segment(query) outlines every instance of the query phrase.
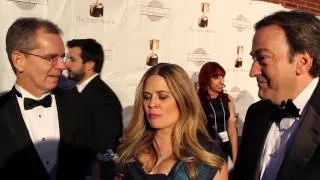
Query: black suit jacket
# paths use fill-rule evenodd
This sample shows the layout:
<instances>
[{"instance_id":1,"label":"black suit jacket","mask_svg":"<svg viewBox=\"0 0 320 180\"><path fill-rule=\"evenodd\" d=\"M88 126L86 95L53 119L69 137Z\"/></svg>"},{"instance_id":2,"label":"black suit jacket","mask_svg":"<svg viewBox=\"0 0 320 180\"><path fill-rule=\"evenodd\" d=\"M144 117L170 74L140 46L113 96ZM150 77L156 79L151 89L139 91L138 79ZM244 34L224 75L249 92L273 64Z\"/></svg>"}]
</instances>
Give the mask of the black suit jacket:
<instances>
[{"instance_id":1,"label":"black suit jacket","mask_svg":"<svg viewBox=\"0 0 320 180\"><path fill-rule=\"evenodd\" d=\"M319 82L309 101L306 107L307 108L301 120L300 125L294 138L291 147L288 151L280 168L277 179L280 180L298 180L302 179L311 180L316 180L320 179L320 147L319 149L320 141L320 86ZM249 107L244 125L242 139L234 169L233 180L258 180L260 177L260 168L261 170L260 162L264 145L267 135L272 123L270 116L270 110L272 106L270 101L261 100Z\"/></svg>"},{"instance_id":2,"label":"black suit jacket","mask_svg":"<svg viewBox=\"0 0 320 180\"><path fill-rule=\"evenodd\" d=\"M114 152L119 142L119 139L122 134L123 125L122 124L122 109L121 104L118 98L111 88L101 79L99 75L91 80L83 90L80 95L83 105L88 107L86 111L90 113L89 127L90 133L88 145L93 149L93 155L96 155L98 153L105 153L107 149L112 149ZM100 177L106 180L112 179L115 175L115 165L113 161L108 162L100 163L101 167L101 175ZM73 90L74 93L77 90Z\"/></svg>"},{"instance_id":3,"label":"black suit jacket","mask_svg":"<svg viewBox=\"0 0 320 180\"><path fill-rule=\"evenodd\" d=\"M15 93L12 90L0 98L0 179L18 179L34 179L48 180L50 179L46 170L36 150L30 137L22 116ZM84 179L85 172L89 166L89 160L91 159L86 141L88 137L88 117L83 112L82 107L77 106L77 100L70 94L65 94L61 91L58 90L54 91L56 100L59 120L60 140L58 152L57 180L74 179ZM50 139L48 142L50 146Z\"/></svg>"},{"instance_id":4,"label":"black suit jacket","mask_svg":"<svg viewBox=\"0 0 320 180\"><path fill-rule=\"evenodd\" d=\"M118 98L111 88L101 79L99 75L90 81L80 94L83 101L84 105L88 106L88 110L87 110L90 114L90 126L91 146L98 152L104 153L108 149L115 149L118 144L118 140L122 133L122 109L121 104Z\"/></svg>"}]
</instances>

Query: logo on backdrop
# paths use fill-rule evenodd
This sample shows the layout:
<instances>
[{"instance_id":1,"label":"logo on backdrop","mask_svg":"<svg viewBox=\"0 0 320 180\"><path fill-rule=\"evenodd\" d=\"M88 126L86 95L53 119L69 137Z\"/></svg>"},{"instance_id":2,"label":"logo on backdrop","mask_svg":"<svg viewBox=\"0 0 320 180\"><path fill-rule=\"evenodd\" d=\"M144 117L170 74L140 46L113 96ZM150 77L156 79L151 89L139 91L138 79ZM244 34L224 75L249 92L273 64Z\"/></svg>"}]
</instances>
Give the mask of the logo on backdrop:
<instances>
[{"instance_id":1,"label":"logo on backdrop","mask_svg":"<svg viewBox=\"0 0 320 180\"><path fill-rule=\"evenodd\" d=\"M113 50L108 49L104 49L104 59L105 61L109 61L113 59Z\"/></svg>"},{"instance_id":2,"label":"logo on backdrop","mask_svg":"<svg viewBox=\"0 0 320 180\"><path fill-rule=\"evenodd\" d=\"M237 57L235 63L235 68L239 68L242 67L243 54L244 46L237 46Z\"/></svg>"},{"instance_id":3,"label":"logo on backdrop","mask_svg":"<svg viewBox=\"0 0 320 180\"><path fill-rule=\"evenodd\" d=\"M147 58L146 64L149 66L153 66L157 64L158 64L158 55L156 54L156 50L160 49L159 48L159 40L155 39L151 39L150 42L150 46L151 54L148 55Z\"/></svg>"},{"instance_id":4,"label":"logo on backdrop","mask_svg":"<svg viewBox=\"0 0 320 180\"><path fill-rule=\"evenodd\" d=\"M156 0L152 0L147 4L141 4L140 7L140 15L146 15L151 21L155 22L160 20L164 18L171 18L172 16L172 10L169 8L165 8L160 1Z\"/></svg>"},{"instance_id":5,"label":"logo on backdrop","mask_svg":"<svg viewBox=\"0 0 320 180\"><path fill-rule=\"evenodd\" d=\"M95 1L91 3L93 4L90 4L90 16L97 17L102 17L103 15L104 5L98 0Z\"/></svg>"},{"instance_id":6,"label":"logo on backdrop","mask_svg":"<svg viewBox=\"0 0 320 180\"><path fill-rule=\"evenodd\" d=\"M7 0L9 1L13 1L17 6L19 8L23 10L30 10L32 9L38 4L48 5L49 1L48 3L49 0Z\"/></svg>"},{"instance_id":7,"label":"logo on backdrop","mask_svg":"<svg viewBox=\"0 0 320 180\"><path fill-rule=\"evenodd\" d=\"M241 14L239 15L234 19L232 21L232 27L234 27L240 32L242 32L252 28L252 23L249 21L247 19L244 15Z\"/></svg>"},{"instance_id":8,"label":"logo on backdrop","mask_svg":"<svg viewBox=\"0 0 320 180\"><path fill-rule=\"evenodd\" d=\"M198 23L199 27L204 28L208 26L208 19L207 14L209 11L209 3L201 3L201 9L202 15L199 19Z\"/></svg>"},{"instance_id":9,"label":"logo on backdrop","mask_svg":"<svg viewBox=\"0 0 320 180\"><path fill-rule=\"evenodd\" d=\"M200 67L201 66L206 62L207 62L213 59L213 54L208 54L205 49L201 48L199 48L195 49L192 53L188 53L187 56L187 61L191 61L194 62L195 65Z\"/></svg>"},{"instance_id":10,"label":"logo on backdrop","mask_svg":"<svg viewBox=\"0 0 320 180\"><path fill-rule=\"evenodd\" d=\"M210 23L210 26L209 25L209 17L208 19L209 14L209 10L210 4L207 2L202 2L204 3L200 3L200 7L199 9L201 10L202 14L200 17L198 17L197 25L195 25L194 22L196 21L192 21L192 25L193 23L194 25L189 26L189 31L199 33L215 33L215 31L212 27L214 27L211 25L214 23ZM210 27L211 26L211 28L208 27Z\"/></svg>"},{"instance_id":11,"label":"logo on backdrop","mask_svg":"<svg viewBox=\"0 0 320 180\"><path fill-rule=\"evenodd\" d=\"M246 73L250 72L250 67L246 66L249 64L246 64L244 57L244 46L242 45L237 45L236 48L236 57L234 63L234 68L230 69L228 69L228 71L237 72L242 72Z\"/></svg>"},{"instance_id":12,"label":"logo on backdrop","mask_svg":"<svg viewBox=\"0 0 320 180\"><path fill-rule=\"evenodd\" d=\"M105 17L106 15L104 12L104 4L100 1L102 0L96 0L90 4L89 7L89 12L85 16L79 15L76 16L76 22L79 23L87 24L91 23L92 24L115 24L117 23L113 20L115 19L108 19Z\"/></svg>"}]
</instances>

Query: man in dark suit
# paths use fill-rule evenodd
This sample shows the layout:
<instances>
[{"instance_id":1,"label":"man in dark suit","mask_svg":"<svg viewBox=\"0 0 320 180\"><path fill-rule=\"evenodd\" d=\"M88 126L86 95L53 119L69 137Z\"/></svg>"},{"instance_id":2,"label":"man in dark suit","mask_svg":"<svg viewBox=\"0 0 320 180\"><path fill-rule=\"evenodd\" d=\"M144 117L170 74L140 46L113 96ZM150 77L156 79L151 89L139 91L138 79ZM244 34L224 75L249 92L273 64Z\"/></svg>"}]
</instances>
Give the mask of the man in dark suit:
<instances>
[{"instance_id":1,"label":"man in dark suit","mask_svg":"<svg viewBox=\"0 0 320 180\"><path fill-rule=\"evenodd\" d=\"M115 151L119 138L122 134L122 108L119 99L113 91L101 78L99 73L101 72L104 60L104 52L102 47L95 39L74 39L67 42L68 52L68 60L66 64L68 71L68 77L76 82L76 91L79 92L84 104L90 108L88 110L91 114L90 126L91 134L91 144L96 153L105 153L108 148ZM113 175L112 172L105 172L105 170L113 168L103 168L104 179L111 179Z\"/></svg>"},{"instance_id":2,"label":"man in dark suit","mask_svg":"<svg viewBox=\"0 0 320 180\"><path fill-rule=\"evenodd\" d=\"M64 45L61 36L61 30L53 23L47 20L36 18L19 18L9 27L6 37L6 49L10 63L16 75L16 81L14 86L11 91L0 97L0 179L36 179L47 180L84 179L85 172L89 166L89 161L90 157L89 150L86 145L87 133L87 119L81 106L77 106L76 98L61 91L56 89L57 83L63 69L65 69L65 54Z\"/></svg>"},{"instance_id":3,"label":"man in dark suit","mask_svg":"<svg viewBox=\"0 0 320 180\"><path fill-rule=\"evenodd\" d=\"M262 100L250 106L247 113L243 131L242 141L234 169L233 179L238 180L286 180L303 179L312 180L320 179L320 87L319 83L320 51L320 21L312 14L299 11L291 11L287 12L281 11L265 17L255 24L255 28L256 32L253 38L251 54L253 59L253 63L250 72L250 76L256 78L259 87L258 94Z\"/></svg>"}]
</instances>

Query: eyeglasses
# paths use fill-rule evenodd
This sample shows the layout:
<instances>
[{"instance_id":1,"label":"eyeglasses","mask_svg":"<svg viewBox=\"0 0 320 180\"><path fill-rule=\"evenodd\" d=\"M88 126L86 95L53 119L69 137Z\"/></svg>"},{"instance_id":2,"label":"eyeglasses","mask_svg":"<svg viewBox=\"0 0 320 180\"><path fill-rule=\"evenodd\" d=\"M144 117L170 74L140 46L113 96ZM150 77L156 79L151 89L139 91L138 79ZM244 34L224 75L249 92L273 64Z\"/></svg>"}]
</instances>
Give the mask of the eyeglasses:
<instances>
[{"instance_id":1,"label":"eyeglasses","mask_svg":"<svg viewBox=\"0 0 320 180\"><path fill-rule=\"evenodd\" d=\"M39 55L26 52L22 51L20 51L21 53L34 56L37 57L38 57L47 61L51 64L53 65L57 63L60 58L65 64L66 62L69 57L64 55L60 56L43 56Z\"/></svg>"}]
</instances>

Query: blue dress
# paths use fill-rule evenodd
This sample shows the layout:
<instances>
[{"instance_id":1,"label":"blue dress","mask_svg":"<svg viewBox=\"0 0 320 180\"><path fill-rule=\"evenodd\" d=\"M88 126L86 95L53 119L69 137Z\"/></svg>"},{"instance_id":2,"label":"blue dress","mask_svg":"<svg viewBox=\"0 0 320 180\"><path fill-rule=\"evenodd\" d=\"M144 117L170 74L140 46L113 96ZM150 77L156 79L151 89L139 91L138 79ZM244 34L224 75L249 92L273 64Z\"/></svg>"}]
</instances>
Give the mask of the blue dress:
<instances>
[{"instance_id":1,"label":"blue dress","mask_svg":"<svg viewBox=\"0 0 320 180\"><path fill-rule=\"evenodd\" d=\"M162 174L147 174L143 169L139 163L135 162L134 162L127 164L125 168L121 170L120 174L121 178L121 180L190 180L190 176L189 178L184 162L180 161L178 161L171 170L169 174L168 175ZM196 164L198 176L197 180L210 180L214 177L218 170L218 168L216 167L206 165L199 161ZM215 154L225 159L226 158L219 145L211 142L205 144L206 149L214 154Z\"/></svg>"},{"instance_id":2,"label":"blue dress","mask_svg":"<svg viewBox=\"0 0 320 180\"><path fill-rule=\"evenodd\" d=\"M178 161L168 175L162 174L147 174L138 163L134 162L127 165L123 172L124 173L122 176L122 180L190 180L187 171L183 162L182 161ZM198 164L197 169L199 177L196 179L201 180L209 180L213 178L217 172L218 168L209 166L199 163Z\"/></svg>"}]
</instances>

